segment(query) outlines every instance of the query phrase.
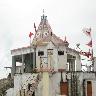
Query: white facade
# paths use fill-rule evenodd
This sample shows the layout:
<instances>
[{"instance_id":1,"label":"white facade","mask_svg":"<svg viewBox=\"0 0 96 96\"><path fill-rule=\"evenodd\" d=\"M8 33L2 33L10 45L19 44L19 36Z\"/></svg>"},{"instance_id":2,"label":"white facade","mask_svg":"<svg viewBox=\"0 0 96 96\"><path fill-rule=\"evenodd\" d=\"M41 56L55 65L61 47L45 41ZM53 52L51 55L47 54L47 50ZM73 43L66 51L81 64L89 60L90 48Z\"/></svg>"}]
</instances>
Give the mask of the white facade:
<instances>
[{"instance_id":1,"label":"white facade","mask_svg":"<svg viewBox=\"0 0 96 96\"><path fill-rule=\"evenodd\" d=\"M78 96L83 96L87 91L86 87L84 90L82 83L83 85L84 81L87 88L86 82L88 82L85 80L93 80L92 83L92 96L94 96L96 95L95 88L95 81L96 77L95 76L95 72L82 72L81 69L81 60L79 52L78 52L75 50L68 47L69 43L66 40L64 41L59 38L54 34L53 33L51 28L49 24L48 23L47 17L43 15L41 18L41 21L34 38L32 44L32 46L11 50L12 58L12 76L14 76L14 88L12 89L7 90L7 96L71 96L70 93L71 95L73 89L80 95ZM67 82L68 88L68 94L63 90L64 91L62 94L62 88L65 88L65 82ZM22 63L21 67L20 67L16 69L16 61ZM74 83L76 88L72 88L71 83L75 80L76 82ZM15 90L11 92L13 93L10 93L10 90ZM59 85L62 83L63 83L63 85ZM30 49L31 47L31 51ZM77 91L76 89L77 87Z\"/></svg>"},{"instance_id":2,"label":"white facade","mask_svg":"<svg viewBox=\"0 0 96 96\"><path fill-rule=\"evenodd\" d=\"M11 88L6 91L7 92L6 96L14 96L14 88Z\"/></svg>"}]
</instances>

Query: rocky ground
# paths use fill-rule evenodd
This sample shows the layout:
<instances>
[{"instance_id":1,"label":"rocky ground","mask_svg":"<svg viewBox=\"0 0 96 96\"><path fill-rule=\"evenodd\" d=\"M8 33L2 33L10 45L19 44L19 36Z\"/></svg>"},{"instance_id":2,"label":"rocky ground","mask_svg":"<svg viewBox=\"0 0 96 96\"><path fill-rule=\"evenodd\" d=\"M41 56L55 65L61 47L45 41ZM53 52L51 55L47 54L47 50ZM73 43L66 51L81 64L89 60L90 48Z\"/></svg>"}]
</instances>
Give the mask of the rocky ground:
<instances>
[{"instance_id":1,"label":"rocky ground","mask_svg":"<svg viewBox=\"0 0 96 96\"><path fill-rule=\"evenodd\" d=\"M4 78L0 80L0 96L5 96L6 92L7 89L8 91L8 89L13 87L13 78L12 80L10 73L7 78Z\"/></svg>"}]
</instances>

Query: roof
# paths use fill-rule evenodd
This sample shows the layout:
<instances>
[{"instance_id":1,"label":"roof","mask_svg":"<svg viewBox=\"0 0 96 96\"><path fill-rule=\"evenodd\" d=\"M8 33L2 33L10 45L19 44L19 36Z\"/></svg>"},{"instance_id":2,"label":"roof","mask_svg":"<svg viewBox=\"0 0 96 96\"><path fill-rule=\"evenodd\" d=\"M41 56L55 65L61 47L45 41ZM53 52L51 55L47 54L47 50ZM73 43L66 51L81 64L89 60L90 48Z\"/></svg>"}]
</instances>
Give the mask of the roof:
<instances>
[{"instance_id":1,"label":"roof","mask_svg":"<svg viewBox=\"0 0 96 96\"><path fill-rule=\"evenodd\" d=\"M51 41L55 46L59 46L60 45L64 46L65 45L62 39L61 39L54 34L51 36L50 37L50 33L47 37L43 38L42 39L37 41L36 44L37 46L41 45L45 45L49 42Z\"/></svg>"},{"instance_id":2,"label":"roof","mask_svg":"<svg viewBox=\"0 0 96 96\"><path fill-rule=\"evenodd\" d=\"M46 46L48 43L49 42L51 41L55 46L64 46L68 47L69 44L67 40L66 41L66 37L64 41L61 39L59 38L61 37L56 36L52 31L50 24L48 23L47 16L44 15L44 13L41 17L41 20L39 25L35 33L35 35L31 44L31 48L35 47L34 46L34 45L39 46ZM18 50L30 48L30 46L26 46L26 47L19 48L11 50L11 53L13 51L17 51Z\"/></svg>"},{"instance_id":3,"label":"roof","mask_svg":"<svg viewBox=\"0 0 96 96\"><path fill-rule=\"evenodd\" d=\"M61 46L59 45L64 46L65 45L66 47L66 43L68 47L69 43L66 41L64 41L54 34L52 31L50 24L48 23L47 16L44 15L44 13L42 17L41 15L41 21L36 32L32 42L32 45L35 45L36 43L37 46L42 45L40 46L48 44L46 43L50 41L53 43L53 44L57 46L57 45Z\"/></svg>"}]
</instances>

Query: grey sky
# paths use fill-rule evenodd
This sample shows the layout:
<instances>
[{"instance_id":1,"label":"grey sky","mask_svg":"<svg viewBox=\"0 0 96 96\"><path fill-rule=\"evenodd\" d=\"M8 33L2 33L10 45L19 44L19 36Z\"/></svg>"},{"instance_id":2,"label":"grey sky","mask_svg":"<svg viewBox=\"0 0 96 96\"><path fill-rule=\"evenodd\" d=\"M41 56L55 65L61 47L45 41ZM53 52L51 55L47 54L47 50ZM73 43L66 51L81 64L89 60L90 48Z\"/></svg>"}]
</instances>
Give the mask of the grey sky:
<instances>
[{"instance_id":1,"label":"grey sky","mask_svg":"<svg viewBox=\"0 0 96 96\"><path fill-rule=\"evenodd\" d=\"M49 16L48 17L48 20L52 28L54 33L58 36L62 38L66 35L71 47L74 48L76 43L81 43L81 48L88 49L88 47L84 45L91 40L86 36L85 36L81 29L84 27L90 27L92 28L92 32L93 42L94 46L93 46L95 53L96 45L96 20L96 0L0 0L0 54L0 78L4 77L8 74L9 70L6 71L3 67L7 66L11 66L11 57L10 50L16 48L24 46L29 45L29 39L28 35L30 31L33 32L34 32L33 24L35 21L37 27L38 25L42 14L42 10L45 9L45 15Z\"/></svg>"}]
</instances>

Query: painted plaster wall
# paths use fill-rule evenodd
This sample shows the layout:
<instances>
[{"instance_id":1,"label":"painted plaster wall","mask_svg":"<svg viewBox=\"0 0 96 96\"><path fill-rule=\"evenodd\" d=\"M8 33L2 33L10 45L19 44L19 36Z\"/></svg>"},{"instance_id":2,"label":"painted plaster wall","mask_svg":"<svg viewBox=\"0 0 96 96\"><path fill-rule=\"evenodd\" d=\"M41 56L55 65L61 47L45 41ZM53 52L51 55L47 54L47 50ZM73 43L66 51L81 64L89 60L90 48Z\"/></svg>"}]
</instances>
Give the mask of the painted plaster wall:
<instances>
[{"instance_id":1,"label":"painted plaster wall","mask_svg":"<svg viewBox=\"0 0 96 96\"><path fill-rule=\"evenodd\" d=\"M21 66L16 66L16 73L21 73Z\"/></svg>"},{"instance_id":2,"label":"painted plaster wall","mask_svg":"<svg viewBox=\"0 0 96 96\"><path fill-rule=\"evenodd\" d=\"M87 89L86 88L87 88L87 84L86 81L90 80L89 81L91 81L95 79L95 73L89 73L89 72L80 72L80 73L77 73L78 76L79 77L78 79L79 79L79 89L80 91L79 91L81 95L81 96L83 95L83 85L82 84L83 84L83 81L85 79L85 86L86 86L85 90L86 90L86 92L87 92ZM92 96L96 96L96 93L94 93L94 90L96 90L96 86L95 85L93 86L93 84L92 84L92 91L93 91L92 93L95 94L95 95L92 95ZM86 94L87 94L87 93Z\"/></svg>"},{"instance_id":3,"label":"painted plaster wall","mask_svg":"<svg viewBox=\"0 0 96 96\"><path fill-rule=\"evenodd\" d=\"M33 74L33 75L30 73L23 73L25 74L20 75L22 74L16 74L14 77L14 86L14 95L10 95L13 94L13 93L12 93L13 91L11 90L13 90L13 89L8 90L7 89L7 93L8 95L6 96L14 96L18 95L19 96L19 89L20 91L22 86L22 89L26 89L28 87L25 87L29 84L27 83L31 83L35 81L33 80L32 82L33 77L36 78L37 74ZM60 86L61 74L62 73L58 72L54 74L50 74L49 77L50 78L49 83L49 92L50 96L60 96ZM79 90L81 95L82 96L83 93L80 91L84 91L81 89L83 88L82 83L83 83L83 79L87 80L91 80L92 82L92 91L93 95L91 96L95 96L96 92L95 89L96 91L96 81L93 79L95 79L95 75L94 73L82 72L78 72L77 74L79 82L78 81L79 86ZM43 88L42 84L42 80L41 80L36 90L35 91L36 96L42 96L42 88ZM66 82L66 74L64 71L62 75L63 75L63 81ZM12 92L11 93L10 91L12 91Z\"/></svg>"},{"instance_id":4,"label":"painted plaster wall","mask_svg":"<svg viewBox=\"0 0 96 96\"><path fill-rule=\"evenodd\" d=\"M26 48L20 48L15 50L11 50L11 54L12 56L24 54L30 53L30 47ZM34 50L31 46L31 52L34 52Z\"/></svg>"},{"instance_id":5,"label":"painted plaster wall","mask_svg":"<svg viewBox=\"0 0 96 96\"><path fill-rule=\"evenodd\" d=\"M66 50L67 54L68 54L72 55L76 57L75 67L75 71L81 71L81 59L79 53L75 52L74 50L70 49L67 48Z\"/></svg>"},{"instance_id":6,"label":"painted plaster wall","mask_svg":"<svg viewBox=\"0 0 96 96\"><path fill-rule=\"evenodd\" d=\"M47 44L46 49L51 49L53 50L48 50L53 54L49 56L48 59L48 61L50 57L50 65L48 65L52 68L55 68L56 70L57 66L57 57L56 48L52 42L50 41L48 45ZM47 55L49 54L48 52Z\"/></svg>"},{"instance_id":7,"label":"painted plaster wall","mask_svg":"<svg viewBox=\"0 0 96 96\"><path fill-rule=\"evenodd\" d=\"M19 93L21 89L22 79L21 75L19 74L18 74L14 76L14 96L17 96Z\"/></svg>"},{"instance_id":8,"label":"painted plaster wall","mask_svg":"<svg viewBox=\"0 0 96 96\"><path fill-rule=\"evenodd\" d=\"M60 94L60 85L61 77L61 73L58 72L50 76L50 80L49 87L50 91L49 89L50 95L51 96L56 96ZM63 81L66 82L66 73L64 73L62 74L63 78Z\"/></svg>"},{"instance_id":9,"label":"painted plaster wall","mask_svg":"<svg viewBox=\"0 0 96 96\"><path fill-rule=\"evenodd\" d=\"M47 57L47 56L46 52L47 54L46 46L38 46L36 49L36 67L39 68L40 68L40 60L40 56L38 56L38 52L40 51L44 51L44 55L42 56L41 57Z\"/></svg>"},{"instance_id":10,"label":"painted plaster wall","mask_svg":"<svg viewBox=\"0 0 96 96\"><path fill-rule=\"evenodd\" d=\"M6 96L14 96L14 88L11 88L6 91L7 92Z\"/></svg>"},{"instance_id":11,"label":"painted plaster wall","mask_svg":"<svg viewBox=\"0 0 96 96\"><path fill-rule=\"evenodd\" d=\"M38 46L36 50L36 64L37 68L40 68L40 60L40 56L38 56L38 51L44 51L44 55L42 56L41 57L47 57L42 59L42 63L44 64L44 60L47 64L48 62L48 54L47 53L48 49L53 49L53 55L50 56L51 60L51 65L54 69L54 66L57 70L57 52L55 46L51 43L53 42L48 42L50 43L46 46Z\"/></svg>"},{"instance_id":12,"label":"painted plaster wall","mask_svg":"<svg viewBox=\"0 0 96 96\"><path fill-rule=\"evenodd\" d=\"M92 96L96 96L96 80L92 80Z\"/></svg>"},{"instance_id":13,"label":"painted plaster wall","mask_svg":"<svg viewBox=\"0 0 96 96\"><path fill-rule=\"evenodd\" d=\"M94 57L94 71L96 71L96 57Z\"/></svg>"},{"instance_id":14,"label":"painted plaster wall","mask_svg":"<svg viewBox=\"0 0 96 96\"><path fill-rule=\"evenodd\" d=\"M79 55L77 53L76 58L76 71L81 71L82 66L81 65L81 59Z\"/></svg>"},{"instance_id":15,"label":"painted plaster wall","mask_svg":"<svg viewBox=\"0 0 96 96\"><path fill-rule=\"evenodd\" d=\"M22 74L16 74L14 77L14 96L16 96L18 94L19 96L20 93L21 88L22 89L27 89L28 87L27 88L28 83L33 84L31 83L35 83L35 79L36 79L38 74L24 73L25 74L20 75ZM25 91L26 91L27 90L25 90Z\"/></svg>"},{"instance_id":16,"label":"painted plaster wall","mask_svg":"<svg viewBox=\"0 0 96 96\"><path fill-rule=\"evenodd\" d=\"M66 69L67 67L67 59L66 48L63 46L59 46L58 51L64 51L64 55L58 55L57 53L58 57L58 69Z\"/></svg>"}]
</instances>

